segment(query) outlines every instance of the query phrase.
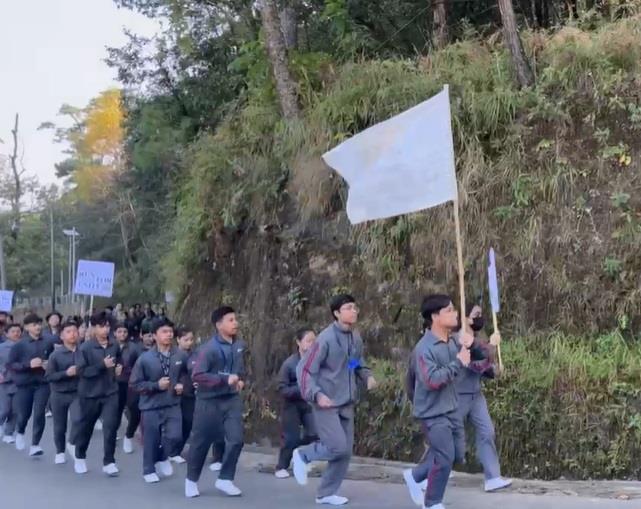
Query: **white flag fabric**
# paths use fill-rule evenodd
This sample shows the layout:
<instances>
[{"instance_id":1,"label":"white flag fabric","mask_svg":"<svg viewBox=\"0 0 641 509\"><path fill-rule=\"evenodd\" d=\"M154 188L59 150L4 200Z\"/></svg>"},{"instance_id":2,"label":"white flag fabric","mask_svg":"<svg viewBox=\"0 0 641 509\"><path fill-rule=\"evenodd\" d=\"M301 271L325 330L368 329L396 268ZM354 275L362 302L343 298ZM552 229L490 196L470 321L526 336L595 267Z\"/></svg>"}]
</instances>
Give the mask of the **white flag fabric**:
<instances>
[{"instance_id":1,"label":"white flag fabric","mask_svg":"<svg viewBox=\"0 0 641 509\"><path fill-rule=\"evenodd\" d=\"M349 139L323 155L324 161L344 178L349 186L347 213L351 223L355 224L370 220L386 218L414 212L435 206L457 198L457 189L448 87L430 99L398 115L371 127Z\"/></svg>"}]
</instances>

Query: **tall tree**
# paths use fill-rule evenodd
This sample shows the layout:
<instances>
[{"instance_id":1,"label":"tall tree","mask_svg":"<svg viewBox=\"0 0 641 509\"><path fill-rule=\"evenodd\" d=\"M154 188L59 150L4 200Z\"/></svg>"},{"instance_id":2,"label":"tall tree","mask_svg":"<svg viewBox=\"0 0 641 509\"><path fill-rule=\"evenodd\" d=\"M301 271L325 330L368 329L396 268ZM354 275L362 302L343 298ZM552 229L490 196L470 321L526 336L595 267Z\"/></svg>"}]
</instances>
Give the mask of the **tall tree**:
<instances>
[{"instance_id":1,"label":"tall tree","mask_svg":"<svg viewBox=\"0 0 641 509\"><path fill-rule=\"evenodd\" d=\"M503 26L504 40L507 47L511 55L512 61L519 85L523 88L534 85L534 75L527 60L519 34L512 0L498 0L499 7Z\"/></svg>"},{"instance_id":2,"label":"tall tree","mask_svg":"<svg viewBox=\"0 0 641 509\"><path fill-rule=\"evenodd\" d=\"M266 48L276 84L277 91L283 116L289 120L300 117L300 113L295 82L290 72L287 57L287 53L281 29L281 24L279 19L278 12L273 0L262 0L260 4L262 23L265 35Z\"/></svg>"},{"instance_id":3,"label":"tall tree","mask_svg":"<svg viewBox=\"0 0 641 509\"><path fill-rule=\"evenodd\" d=\"M446 46L449 40L447 21L447 9L446 0L433 0L433 37L434 45L437 49L441 49Z\"/></svg>"}]
</instances>

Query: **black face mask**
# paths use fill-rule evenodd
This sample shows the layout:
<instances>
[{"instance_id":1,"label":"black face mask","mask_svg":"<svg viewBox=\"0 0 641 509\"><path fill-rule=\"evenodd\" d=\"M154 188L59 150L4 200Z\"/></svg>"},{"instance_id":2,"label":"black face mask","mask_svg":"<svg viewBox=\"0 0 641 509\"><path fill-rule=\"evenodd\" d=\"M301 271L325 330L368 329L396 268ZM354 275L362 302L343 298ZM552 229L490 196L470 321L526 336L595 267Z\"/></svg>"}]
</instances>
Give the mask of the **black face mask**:
<instances>
[{"instance_id":1,"label":"black face mask","mask_svg":"<svg viewBox=\"0 0 641 509\"><path fill-rule=\"evenodd\" d=\"M484 328L484 324L485 324L483 316L474 317L471 325L471 329L476 332L480 331Z\"/></svg>"}]
</instances>

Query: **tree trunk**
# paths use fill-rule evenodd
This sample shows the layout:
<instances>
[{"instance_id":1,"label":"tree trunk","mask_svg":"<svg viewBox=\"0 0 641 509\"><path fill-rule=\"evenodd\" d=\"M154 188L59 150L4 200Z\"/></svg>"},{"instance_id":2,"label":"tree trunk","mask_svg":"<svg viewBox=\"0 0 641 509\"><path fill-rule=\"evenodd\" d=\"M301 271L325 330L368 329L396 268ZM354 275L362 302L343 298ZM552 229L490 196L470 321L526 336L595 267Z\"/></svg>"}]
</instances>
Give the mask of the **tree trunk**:
<instances>
[{"instance_id":1,"label":"tree trunk","mask_svg":"<svg viewBox=\"0 0 641 509\"><path fill-rule=\"evenodd\" d=\"M11 130L13 138L13 151L10 157L11 166L15 183L14 193L11 199L11 204L14 224L18 227L20 220L20 202L22 194L20 174L17 164L18 150L18 136L19 116L16 112L14 128Z\"/></svg>"},{"instance_id":2,"label":"tree trunk","mask_svg":"<svg viewBox=\"0 0 641 509\"><path fill-rule=\"evenodd\" d=\"M285 45L281 31L281 27L277 11L274 4L274 0L263 0L260 5L261 9L261 13L262 23L265 34L267 51L276 83L276 87L279 98L281 109L284 117L289 120L300 117L300 112L297 100L296 86L289 70Z\"/></svg>"},{"instance_id":3,"label":"tree trunk","mask_svg":"<svg viewBox=\"0 0 641 509\"><path fill-rule=\"evenodd\" d=\"M448 34L446 0L433 0L433 21L434 45L436 49L442 49L447 45L449 38Z\"/></svg>"},{"instance_id":4,"label":"tree trunk","mask_svg":"<svg viewBox=\"0 0 641 509\"><path fill-rule=\"evenodd\" d=\"M513 7L512 0L498 0L502 20L505 43L511 54L512 60L520 87L528 87L534 84L534 76L526 57L519 34Z\"/></svg>"},{"instance_id":5,"label":"tree trunk","mask_svg":"<svg viewBox=\"0 0 641 509\"><path fill-rule=\"evenodd\" d=\"M280 18L281 29L283 36L286 49L289 50L296 49L298 45L298 23L296 10L291 6L288 5L282 8L279 14Z\"/></svg>"}]
</instances>

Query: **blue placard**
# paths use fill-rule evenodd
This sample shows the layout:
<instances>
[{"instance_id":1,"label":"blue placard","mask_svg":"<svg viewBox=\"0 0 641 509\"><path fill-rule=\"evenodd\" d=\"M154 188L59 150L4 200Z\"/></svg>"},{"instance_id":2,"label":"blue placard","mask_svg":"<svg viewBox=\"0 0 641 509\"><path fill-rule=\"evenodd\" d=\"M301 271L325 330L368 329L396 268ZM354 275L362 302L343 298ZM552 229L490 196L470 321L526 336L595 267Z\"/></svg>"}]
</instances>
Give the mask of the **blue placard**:
<instances>
[{"instance_id":1,"label":"blue placard","mask_svg":"<svg viewBox=\"0 0 641 509\"><path fill-rule=\"evenodd\" d=\"M492 247L489 252L488 275L488 281L490 298L492 310L494 313L498 313L500 310L500 305L499 290L495 257L495 253Z\"/></svg>"}]
</instances>

